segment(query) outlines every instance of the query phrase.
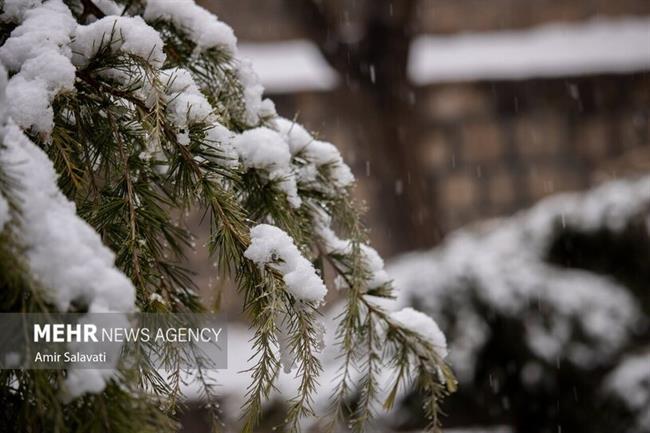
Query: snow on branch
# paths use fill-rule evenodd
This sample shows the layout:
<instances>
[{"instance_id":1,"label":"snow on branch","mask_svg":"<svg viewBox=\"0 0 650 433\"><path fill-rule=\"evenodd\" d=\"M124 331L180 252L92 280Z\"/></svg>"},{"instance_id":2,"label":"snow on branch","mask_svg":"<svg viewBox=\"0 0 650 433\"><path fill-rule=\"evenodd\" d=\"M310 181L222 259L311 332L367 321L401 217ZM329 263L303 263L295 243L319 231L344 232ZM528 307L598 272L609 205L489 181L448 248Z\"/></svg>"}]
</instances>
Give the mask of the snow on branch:
<instances>
[{"instance_id":1,"label":"snow on branch","mask_svg":"<svg viewBox=\"0 0 650 433\"><path fill-rule=\"evenodd\" d=\"M12 119L21 127L27 129L34 128L35 131L46 135L50 133L53 126L53 113L51 104L55 96L62 91L72 91L76 71L70 60L72 53L70 42L76 23L69 9L59 0L50 0L32 9L21 8L22 12L18 15L24 16L24 21L12 32L10 37L0 49L0 59L10 72L18 72L10 78L6 91L10 101L9 110Z\"/></svg>"},{"instance_id":2,"label":"snow on branch","mask_svg":"<svg viewBox=\"0 0 650 433\"><path fill-rule=\"evenodd\" d=\"M622 361L607 378L603 391L613 393L617 398L625 403L630 410L638 413L635 427L639 433L650 429L650 352L626 356Z\"/></svg>"},{"instance_id":3,"label":"snow on branch","mask_svg":"<svg viewBox=\"0 0 650 433\"><path fill-rule=\"evenodd\" d=\"M386 365L398 372L384 405L391 408L398 391L414 380L425 396L425 409L433 430L438 429L438 400L455 389L455 380L444 360L444 339L431 322L407 309L408 317L392 316L375 300L392 297L392 288L381 257L369 245L350 191L355 179L334 145L318 138L295 122L278 117L272 102L262 99L263 88L249 61L239 54L232 29L190 0L152 0L119 5L110 0L85 0L79 2L11 0L3 4L2 16L0 58L11 74L1 93L0 204L0 252L19 251L15 259L27 265L12 271L10 284L20 308L29 296L42 295L46 302L38 306L47 310L113 311L202 312L205 308L185 263L185 252L196 244L185 217L191 208L207 216L211 228L207 245L219 268L237 284L253 332L251 347L258 355L245 378L250 381L242 410L245 433L254 431L278 378L279 368L296 366L296 387L287 402L286 429L297 432L304 419L314 416L319 387L323 327L319 309L328 290L314 264L327 261L346 292L345 308L338 324L334 349L340 353L342 378L324 390L335 390L332 423L349 420L356 432L365 429L382 394L376 385ZM146 420L150 431L172 423L180 391L181 363L172 346L162 356L179 361L169 377L146 365L131 374L115 375L115 371L71 370L39 381L43 407L53 404L61 393L68 401L85 393L102 393L101 399L120 391L126 407L111 405L101 423L122 422L113 410L164 412ZM217 399L201 368L195 377L206 400ZM93 414L93 396L87 405L67 405L69 417L75 419L81 410ZM345 413L345 406L358 390L361 400L354 414ZM40 378L29 374L19 377L9 375L5 386ZM50 384L63 381L67 388L52 392ZM8 170L21 188L3 180ZM413 317L422 325L410 328Z\"/></svg>"},{"instance_id":4,"label":"snow on branch","mask_svg":"<svg viewBox=\"0 0 650 433\"><path fill-rule=\"evenodd\" d=\"M12 215L4 197L0 193L0 232L10 220L13 224L11 231L19 238L17 248L23 251L31 275L42 290L37 295L55 306L57 311L64 312L69 311L73 304L90 312L129 312L135 310L135 290L133 284L115 265L115 255L102 241L94 229L77 215L74 203L70 202L57 187L57 175L47 155L25 136L12 119L0 118L0 168L11 171L11 175L19 181L11 193L18 203L19 212ZM67 397L77 397L87 392L100 392L105 386L106 382L115 376L116 370L71 370L63 384ZM4 69L0 67L0 102L4 103L6 75Z\"/></svg>"},{"instance_id":5,"label":"snow on branch","mask_svg":"<svg viewBox=\"0 0 650 433\"><path fill-rule=\"evenodd\" d=\"M633 296L614 279L585 270L563 268L548 262L549 249L557 233L569 230L589 233L601 230L621 231L635 218L647 217L650 207L650 177L634 180L620 180L608 182L587 193L564 193L544 200L530 210L522 212L509 219L453 233L442 246L430 252L406 255L394 262L389 269L400 292L399 305L419 305L441 322L450 340L450 360L461 377L472 377L477 353L489 337L489 329L481 305L504 316L522 319L526 344L535 355L549 363L562 357L584 368L591 368L609 361L627 342L642 314ZM553 319L548 321L542 312L552 315Z\"/></svg>"},{"instance_id":6,"label":"snow on branch","mask_svg":"<svg viewBox=\"0 0 650 433\"><path fill-rule=\"evenodd\" d=\"M251 230L251 243L245 253L246 257L263 267L267 265L277 270L281 273L289 291L299 300L303 300L309 302L322 303L327 291L321 279L317 274L312 264L302 256L293 241L285 232L278 228L267 224L256 225Z\"/></svg>"}]
</instances>

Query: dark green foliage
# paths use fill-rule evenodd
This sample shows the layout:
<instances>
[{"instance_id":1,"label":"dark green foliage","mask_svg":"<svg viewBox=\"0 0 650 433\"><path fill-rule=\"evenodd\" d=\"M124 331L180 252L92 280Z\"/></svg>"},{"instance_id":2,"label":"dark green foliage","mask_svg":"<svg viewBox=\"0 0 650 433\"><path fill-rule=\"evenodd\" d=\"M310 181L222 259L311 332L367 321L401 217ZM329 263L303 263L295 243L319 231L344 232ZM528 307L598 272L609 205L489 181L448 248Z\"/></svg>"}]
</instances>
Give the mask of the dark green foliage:
<instances>
[{"instance_id":1,"label":"dark green foliage","mask_svg":"<svg viewBox=\"0 0 650 433\"><path fill-rule=\"evenodd\" d=\"M257 356L243 411L243 432L253 432L276 380L280 364L276 350L280 324L289 330L289 348L295 356L300 382L296 395L287 398L286 429L297 432L301 418L314 415L313 402L322 368L318 356L320 333L318 304L301 302L287 290L281 274L269 267L262 268L243 256L250 243L250 227L270 221L290 235L305 257L322 266L325 262L348 284L347 307L338 330L343 357L342 380L334 398L332 425L349 415L355 431L362 431L373 415L372 408L378 399L377 376L387 366L399 372L393 391L383 406L391 408L397 391L413 380L427 396L427 414L431 420L431 430L437 430L438 399L455 388L453 376L425 338L402 327L372 301L372 296L392 298L390 285L368 291L369 269L361 250L367 239L349 190L337 187L326 164L319 169L317 185L297 185L303 204L298 210L289 206L285 192L262 170L246 169L230 164L221 144L210 140L207 133L215 119L193 120L182 126L167 112L173 80L142 58L111 48L123 36L115 29L103 39L97 53L77 72L74 92L58 94L53 103L55 125L50 137L29 136L49 155L59 176L59 188L77 207L78 215L88 222L116 254L116 265L131 279L137 290L137 306L141 311L179 313L205 311L189 272L185 267L185 251L193 248L194 238L186 226L186 214L199 211L210 223L208 247L219 269L236 283L254 333L253 348ZM2 426L24 425L27 432L124 432L175 431L178 410L182 409L180 386L183 380L183 354L171 347L163 354L170 371L161 374L144 359L137 369L122 370L103 392L64 403L60 400L59 385L66 372L24 371L3 371L0 403L5 409L0 422ZM258 126L271 126L270 119L260 118L257 124L246 122L243 86L237 74L238 59L216 47L199 53L185 31L162 21L153 24L165 42L166 68L181 67L190 71L219 123L236 133ZM0 280L2 311L50 311L54 308L38 300L39 289L31 279L21 257L20 244L8 227L0 236ZM343 238L350 240L350 253L328 254L314 230L320 212L332 217ZM216 402L215 385L204 368L193 373L206 403ZM98 14L89 0L66 2L81 23L91 13ZM4 182L0 164L0 193L7 198L19 186ZM363 372L360 383L352 383L350 370L359 367ZM128 3L127 14L142 13L142 3ZM353 410L345 406L356 391L361 397ZM306 163L303 155L296 155L291 163L297 167ZM15 204L15 224L19 224L20 203ZM219 411L215 409L214 428L219 430Z\"/></svg>"}]
</instances>

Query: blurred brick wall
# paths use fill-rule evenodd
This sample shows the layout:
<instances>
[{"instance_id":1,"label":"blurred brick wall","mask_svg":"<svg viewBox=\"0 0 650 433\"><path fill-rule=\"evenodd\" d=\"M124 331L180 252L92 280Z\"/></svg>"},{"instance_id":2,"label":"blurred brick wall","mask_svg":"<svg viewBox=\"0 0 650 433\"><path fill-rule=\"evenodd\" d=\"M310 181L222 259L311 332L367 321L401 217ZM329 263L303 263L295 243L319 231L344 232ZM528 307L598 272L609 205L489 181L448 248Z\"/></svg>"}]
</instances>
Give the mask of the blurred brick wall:
<instances>
[{"instance_id":1,"label":"blurred brick wall","mask_svg":"<svg viewBox=\"0 0 650 433\"><path fill-rule=\"evenodd\" d=\"M550 22L565 21L580 21L596 16L604 16L617 17L650 14L650 0L420 0L417 7L416 26L418 32L427 33L453 33L465 31L483 31L525 28ZM220 18L231 25L240 39L248 41L263 41L289 39L303 36L304 29L297 23L291 7L286 0L198 0L198 3L217 13ZM318 0L324 3L330 3L344 19L354 21L355 17L360 11L363 0Z\"/></svg>"},{"instance_id":2,"label":"blurred brick wall","mask_svg":"<svg viewBox=\"0 0 650 433\"><path fill-rule=\"evenodd\" d=\"M418 15L418 30L425 33L454 33L464 31L483 31L525 28L553 21L580 21L597 15L604 16L650 15L650 1L646 0L420 0Z\"/></svg>"},{"instance_id":3,"label":"blurred brick wall","mask_svg":"<svg viewBox=\"0 0 650 433\"><path fill-rule=\"evenodd\" d=\"M628 153L650 155L650 74L633 74L564 79L452 84L427 87L422 93L420 111L422 118L421 159L429 168L440 205L439 210L443 228L449 230L480 218L506 214L528 206L541 198L554 192L586 188L609 176L613 177L633 171L650 170L650 166L622 160Z\"/></svg>"}]
</instances>

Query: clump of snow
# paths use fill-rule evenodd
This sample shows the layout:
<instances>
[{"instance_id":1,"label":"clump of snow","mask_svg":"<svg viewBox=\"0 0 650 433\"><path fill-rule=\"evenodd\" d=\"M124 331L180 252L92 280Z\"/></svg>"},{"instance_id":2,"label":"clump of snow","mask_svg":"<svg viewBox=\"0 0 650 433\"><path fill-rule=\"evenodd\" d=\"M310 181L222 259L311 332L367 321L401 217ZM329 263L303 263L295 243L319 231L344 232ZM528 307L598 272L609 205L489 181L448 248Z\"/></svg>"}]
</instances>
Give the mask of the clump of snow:
<instances>
[{"instance_id":1,"label":"clump of snow","mask_svg":"<svg viewBox=\"0 0 650 433\"><path fill-rule=\"evenodd\" d=\"M53 112L50 103L59 92L73 90L75 75L75 68L70 62L71 51L68 45L76 23L69 10L60 0L49 0L42 5L24 12L24 21L12 32L10 37L0 49L0 59L9 70L18 72L9 80L6 91L8 97L12 102L9 107L9 114L18 125L26 129L32 128L37 132L48 134L53 126Z\"/></svg>"},{"instance_id":2,"label":"clump of snow","mask_svg":"<svg viewBox=\"0 0 650 433\"><path fill-rule=\"evenodd\" d=\"M0 164L12 167L12 174L21 182L15 192L20 205L21 222L16 228L16 236L21 247L30 273L43 289L42 296L59 311L66 312L74 301L88 306L89 312L129 312L135 308L135 289L130 280L114 266L114 253L103 245L99 236L88 224L76 215L74 204L66 199L57 186L57 177L53 165L44 152L28 139L10 118L6 124L3 118L0 127L0 138L4 146L0 151ZM100 392L115 373L114 369L100 370L70 370L63 385L64 398L72 399L88 392ZM7 217L6 200L0 196L0 230L6 222ZM1 85L5 74L0 72L0 93L4 93Z\"/></svg>"},{"instance_id":3,"label":"clump of snow","mask_svg":"<svg viewBox=\"0 0 650 433\"><path fill-rule=\"evenodd\" d=\"M6 71L2 65L0 65L0 125L5 123L6 106L5 105L5 91L7 79ZM2 232L6 224L10 221L11 217L10 212L9 205L6 199L0 194L0 232Z\"/></svg>"},{"instance_id":4,"label":"clump of snow","mask_svg":"<svg viewBox=\"0 0 650 433\"><path fill-rule=\"evenodd\" d=\"M638 413L637 420L637 427L639 432L650 430L650 352L626 357L607 378L605 386L605 390L611 392L624 402L628 408L634 412Z\"/></svg>"},{"instance_id":5,"label":"clump of snow","mask_svg":"<svg viewBox=\"0 0 650 433\"><path fill-rule=\"evenodd\" d=\"M19 71L22 65L28 60L36 57L43 52L60 52L68 58L71 54L68 46L70 37L76 26L76 22L72 16L69 9L59 0L49 0L41 6L26 11L24 21L11 33L10 37L0 48L0 60L9 71Z\"/></svg>"},{"instance_id":6,"label":"clump of snow","mask_svg":"<svg viewBox=\"0 0 650 433\"><path fill-rule=\"evenodd\" d=\"M63 389L61 390L60 399L67 403L79 396L86 393L100 393L105 387L107 382L115 377L116 369L117 365L111 365L112 368L95 369L77 368L73 365L68 367ZM72 341L67 343L68 350L73 353L85 351L91 353L97 353L106 352L107 359L115 360L119 359L122 349L122 344L105 345L100 341L96 342L88 341ZM92 322L102 328L119 327L126 329L131 328L126 314L113 314L107 315L94 315ZM79 324L89 323L87 317L81 317L78 322Z\"/></svg>"},{"instance_id":7,"label":"clump of snow","mask_svg":"<svg viewBox=\"0 0 650 433\"><path fill-rule=\"evenodd\" d=\"M5 0L2 8L3 12L0 16L0 22L14 22L12 23L20 22L24 19L24 15L27 10L32 9L38 6L42 3L42 0Z\"/></svg>"},{"instance_id":8,"label":"clump of snow","mask_svg":"<svg viewBox=\"0 0 650 433\"><path fill-rule=\"evenodd\" d=\"M189 144L188 127L200 123L207 125L205 129L206 139L210 145L219 151L219 163L225 166L236 166L238 155L232 143L236 135L219 123L212 107L198 87L189 71L182 68L174 68L160 71L160 78L165 87L164 99L168 116L173 123L179 130L178 140L182 144ZM156 149L152 149L149 153L156 153ZM145 83L145 89L149 83ZM153 91L147 92L153 95Z\"/></svg>"},{"instance_id":9,"label":"clump of snow","mask_svg":"<svg viewBox=\"0 0 650 433\"><path fill-rule=\"evenodd\" d=\"M209 118L213 111L211 106L205 97L200 91L189 71L181 68L175 68L173 69L161 71L161 78L166 84L168 96L167 110L172 121L181 128L185 128L189 125L200 122L205 122Z\"/></svg>"},{"instance_id":10,"label":"clump of snow","mask_svg":"<svg viewBox=\"0 0 650 433\"><path fill-rule=\"evenodd\" d=\"M313 140L304 150L304 157L309 161L314 163L317 167L328 166L330 173L330 177L337 188L345 188L354 182L354 178L348 166L343 161L338 149L332 143L317 140Z\"/></svg>"},{"instance_id":11,"label":"clump of snow","mask_svg":"<svg viewBox=\"0 0 650 433\"><path fill-rule=\"evenodd\" d=\"M561 194L544 200L533 208L502 222L473 229L462 230L450 236L443 245L430 252L409 254L395 261L389 269L399 293L398 305L418 305L426 312L438 318L450 342L450 361L461 378L471 377L477 353L489 337L489 317L482 313L485 309L510 317L522 318L527 346L537 357L553 363L562 358L587 369L608 361L626 344L641 314L633 297L615 281L604 276L582 270L554 266L544 261L554 233L568 228L589 231L601 228L620 231L633 216L645 213L650 203L650 176L636 180L611 182L584 194Z\"/></svg>"},{"instance_id":12,"label":"clump of snow","mask_svg":"<svg viewBox=\"0 0 650 433\"><path fill-rule=\"evenodd\" d=\"M25 129L33 128L36 132L47 133L53 129L53 113L50 100L50 95L41 82L35 81L29 81L19 76L14 76L10 81L7 90L8 97L18 103L10 105L10 112L11 116L19 126Z\"/></svg>"},{"instance_id":13,"label":"clump of snow","mask_svg":"<svg viewBox=\"0 0 650 433\"><path fill-rule=\"evenodd\" d=\"M72 301L79 301L88 305L89 312L133 311L135 290L129 279L114 267L114 254L102 244L100 237L90 226L76 215L74 206L57 188L57 177L52 164L45 154L23 134L16 125L10 124L3 130L3 141L5 148L0 154L3 165L11 166L14 174L20 181L20 188L16 192L21 204L21 239L24 244L26 257L32 274L48 290L43 294L61 311L67 311Z\"/></svg>"},{"instance_id":14,"label":"clump of snow","mask_svg":"<svg viewBox=\"0 0 650 433\"><path fill-rule=\"evenodd\" d=\"M353 251L351 242L338 237L331 227L331 218L323 212L319 212L314 217L314 225L316 234L320 239L327 254L334 255L351 255ZM374 248L365 244L359 244L360 252L362 261L365 269L369 275L366 283L369 290L375 289L387 284L391 281L389 274L385 271L384 261ZM345 283L341 282L341 287L345 287Z\"/></svg>"},{"instance_id":15,"label":"clump of snow","mask_svg":"<svg viewBox=\"0 0 650 433\"><path fill-rule=\"evenodd\" d=\"M54 94L64 90L71 90L74 83L75 70L68 57L63 56L59 53L52 51L46 51L33 58L28 59L22 66L19 75L28 81L42 80L47 91Z\"/></svg>"},{"instance_id":16,"label":"clump of snow","mask_svg":"<svg viewBox=\"0 0 650 433\"><path fill-rule=\"evenodd\" d=\"M242 86L242 97L245 109L243 122L251 126L259 125L260 118L275 112L271 104L262 100L264 89L249 60L238 56L237 46L237 40L231 28L222 22L214 15L198 5L192 0L148 0L143 15L146 21L153 23L161 20L171 23L184 31L192 42L196 44L195 55L210 49L220 49L230 55L234 60L236 74Z\"/></svg>"},{"instance_id":17,"label":"clump of snow","mask_svg":"<svg viewBox=\"0 0 650 433\"><path fill-rule=\"evenodd\" d=\"M317 303L321 303L327 291L325 286L311 263L303 257L290 236L280 229L274 226L266 224L261 224L251 228L251 243L244 255L249 259L261 266L268 266L279 271L283 276L288 291L300 300Z\"/></svg>"},{"instance_id":18,"label":"clump of snow","mask_svg":"<svg viewBox=\"0 0 650 433\"><path fill-rule=\"evenodd\" d=\"M219 162L225 166L234 167L238 165L238 154L234 144L235 134L231 131L219 123L214 121L209 129L206 130L207 141L216 147L220 152Z\"/></svg>"},{"instance_id":19,"label":"clump of snow","mask_svg":"<svg viewBox=\"0 0 650 433\"><path fill-rule=\"evenodd\" d=\"M298 167L298 179L302 186L319 189L331 193L336 193L341 189L345 188L354 182L354 177L350 169L344 162L338 150L333 144L315 139L300 124L278 116L274 121L275 128L289 145L290 152L293 157L300 156L307 164ZM323 167L327 167L326 171L329 179L336 191L329 191L317 182L317 171Z\"/></svg>"},{"instance_id":20,"label":"clump of snow","mask_svg":"<svg viewBox=\"0 0 650 433\"><path fill-rule=\"evenodd\" d=\"M290 155L288 147L279 134L272 130L264 127L260 127L245 131L236 138L235 144L245 166L251 168L265 169L270 171L283 170L288 170L290 162Z\"/></svg>"},{"instance_id":21,"label":"clump of snow","mask_svg":"<svg viewBox=\"0 0 650 433\"><path fill-rule=\"evenodd\" d=\"M276 131L265 127L260 127L245 131L234 139L234 144L245 168L254 168L266 171L270 180L277 181L280 189L286 193L289 204L294 208L299 208L302 202L298 194L295 176L291 167L291 157L287 143L283 139Z\"/></svg>"},{"instance_id":22,"label":"clump of snow","mask_svg":"<svg viewBox=\"0 0 650 433\"><path fill-rule=\"evenodd\" d=\"M270 98L266 98L261 101L260 108L258 113L259 117L264 118L273 118L278 116L274 102Z\"/></svg>"},{"instance_id":23,"label":"clump of snow","mask_svg":"<svg viewBox=\"0 0 650 433\"><path fill-rule=\"evenodd\" d=\"M441 358L447 358L447 347L446 338L435 321L431 317L412 308L406 307L399 311L391 313L390 317L403 327L412 331L418 334L429 341Z\"/></svg>"},{"instance_id":24,"label":"clump of snow","mask_svg":"<svg viewBox=\"0 0 650 433\"><path fill-rule=\"evenodd\" d=\"M196 50L200 52L212 48L220 48L232 55L236 53L236 46L237 40L230 26L218 20L216 16L199 6L192 0L147 0L144 15L145 20L152 23L158 20L168 21L184 31L196 45Z\"/></svg>"},{"instance_id":25,"label":"clump of snow","mask_svg":"<svg viewBox=\"0 0 650 433\"><path fill-rule=\"evenodd\" d=\"M115 370L109 369L89 369L69 368L64 383L64 388L63 401L68 402L86 393L99 393L103 391L107 382L115 376Z\"/></svg>"},{"instance_id":26,"label":"clump of snow","mask_svg":"<svg viewBox=\"0 0 650 433\"><path fill-rule=\"evenodd\" d=\"M1 233L4 229L5 225L11 220L9 205L6 199L1 195L0 196L0 231Z\"/></svg>"},{"instance_id":27,"label":"clump of snow","mask_svg":"<svg viewBox=\"0 0 650 433\"><path fill-rule=\"evenodd\" d=\"M261 83L259 77L252 67L252 63L247 59L240 57L237 61L236 72L243 89L243 99L245 107L244 121L249 125L253 126L258 124L262 115L268 108L262 98L264 92L264 88Z\"/></svg>"},{"instance_id":28,"label":"clump of snow","mask_svg":"<svg viewBox=\"0 0 650 433\"><path fill-rule=\"evenodd\" d=\"M294 121L292 121L282 117L277 117L274 121L275 127L289 145L289 149L292 156L296 155L305 149L314 139L310 133L301 125Z\"/></svg>"},{"instance_id":29,"label":"clump of snow","mask_svg":"<svg viewBox=\"0 0 650 433\"><path fill-rule=\"evenodd\" d=\"M363 261L367 269L370 273L370 278L367 283L369 289L374 289L389 283L391 280L388 273L386 272L383 260L376 250L368 245L361 243L360 247Z\"/></svg>"},{"instance_id":30,"label":"clump of snow","mask_svg":"<svg viewBox=\"0 0 650 433\"><path fill-rule=\"evenodd\" d=\"M163 43L158 32L144 22L142 18L138 16L133 17L121 16L107 16L86 26L78 26L71 45L73 53L72 62L79 67L85 67L93 56L97 54L100 49L109 46L111 50L115 52L120 51L137 56L147 61L155 68L161 68L166 57L163 51Z\"/></svg>"},{"instance_id":31,"label":"clump of snow","mask_svg":"<svg viewBox=\"0 0 650 433\"><path fill-rule=\"evenodd\" d=\"M6 70L2 64L0 64L0 124L4 124L6 121L7 110L6 97L7 73Z\"/></svg>"}]
</instances>

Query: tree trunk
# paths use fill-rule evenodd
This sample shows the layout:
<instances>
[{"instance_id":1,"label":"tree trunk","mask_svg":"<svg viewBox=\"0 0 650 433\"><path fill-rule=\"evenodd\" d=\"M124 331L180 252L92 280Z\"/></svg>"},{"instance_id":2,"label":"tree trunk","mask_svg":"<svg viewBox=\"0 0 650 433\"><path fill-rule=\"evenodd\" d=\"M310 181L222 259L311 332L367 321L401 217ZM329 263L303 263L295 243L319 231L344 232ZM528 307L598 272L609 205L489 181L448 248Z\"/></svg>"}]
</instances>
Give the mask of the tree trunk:
<instances>
[{"instance_id":1,"label":"tree trunk","mask_svg":"<svg viewBox=\"0 0 650 433\"><path fill-rule=\"evenodd\" d=\"M418 160L418 143L414 138L417 127L417 113L414 107L414 90L407 76L408 53L412 37L412 24L417 0L402 0L398 2L387 0L367 1L361 8L361 16L356 24L361 36L352 41L345 41L342 26L349 23L348 12L334 7L335 0L317 3L311 0L291 0L307 33L319 46L328 60L342 77L344 87L338 91L344 118L355 132L355 148L358 152L357 172L366 172L370 178L368 194L376 205L381 232L374 237L388 241L380 247L385 255L430 246L439 240L439 232L434 217L434 199L429 180L430 176L422 170Z\"/></svg>"}]
</instances>

